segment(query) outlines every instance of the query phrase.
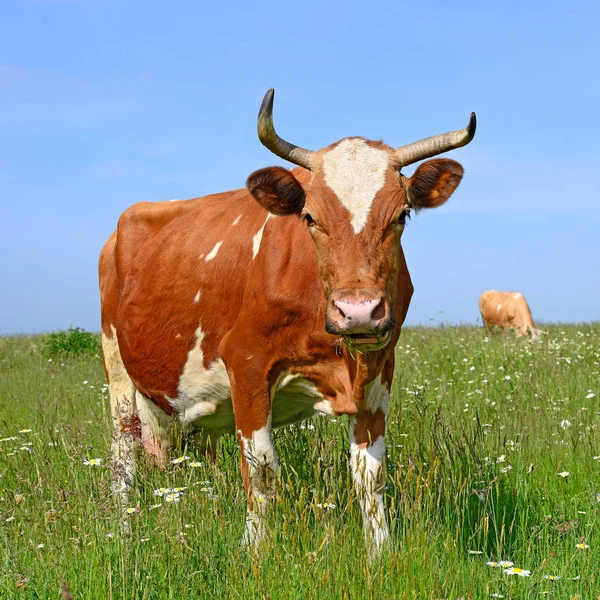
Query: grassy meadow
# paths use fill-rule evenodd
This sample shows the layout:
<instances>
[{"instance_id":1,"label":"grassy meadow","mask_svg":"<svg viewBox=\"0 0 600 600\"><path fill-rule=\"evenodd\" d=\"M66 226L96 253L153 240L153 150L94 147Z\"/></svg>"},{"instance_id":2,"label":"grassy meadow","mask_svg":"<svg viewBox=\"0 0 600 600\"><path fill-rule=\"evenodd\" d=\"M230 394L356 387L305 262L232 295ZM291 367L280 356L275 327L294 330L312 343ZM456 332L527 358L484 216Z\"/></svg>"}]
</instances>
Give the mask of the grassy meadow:
<instances>
[{"instance_id":1,"label":"grassy meadow","mask_svg":"<svg viewBox=\"0 0 600 600\"><path fill-rule=\"evenodd\" d=\"M224 439L215 465L184 449L173 454L192 457L161 472L141 462L138 487L130 497L131 537L119 534L119 514L108 468L111 422L108 395L99 356L48 359L40 352L42 337L0 337L0 598L70 599L64 581L74 599L267 599L536 598L546 594L554 598L600 599L600 325L548 325L541 343L489 335L478 327L405 328L397 348L397 367L386 442L388 446L386 503L391 529L391 545L376 563L368 562L363 542L362 525L349 474L347 419L321 417L275 432L282 468L276 496L269 509L269 541L256 557L240 547L247 506L239 472L239 451L234 438ZM186 487L177 504L154 493L160 488ZM509 560L514 568L494 565Z\"/></svg>"}]
</instances>

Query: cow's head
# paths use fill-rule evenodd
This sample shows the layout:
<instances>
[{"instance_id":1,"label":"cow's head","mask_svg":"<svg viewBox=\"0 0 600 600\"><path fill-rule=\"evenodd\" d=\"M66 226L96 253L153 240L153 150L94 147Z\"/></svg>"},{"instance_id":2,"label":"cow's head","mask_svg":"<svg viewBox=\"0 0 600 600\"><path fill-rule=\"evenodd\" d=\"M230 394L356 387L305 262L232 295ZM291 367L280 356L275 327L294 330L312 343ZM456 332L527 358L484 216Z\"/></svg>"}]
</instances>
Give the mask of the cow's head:
<instances>
[{"instance_id":1,"label":"cow's head","mask_svg":"<svg viewBox=\"0 0 600 600\"><path fill-rule=\"evenodd\" d=\"M342 336L349 345L362 350L375 350L385 347L391 338L391 331L395 325L393 307L396 294L399 270L405 268L399 250L400 240L406 220L412 209L434 208L444 203L458 186L463 174L463 167L453 160L443 159L430 160L420 165L410 178L401 173L402 167L467 144L474 136L476 123L474 113L466 129L431 137L397 149L361 138L347 138L316 152L297 147L278 137L273 125L272 114L274 92L271 88L266 94L260 109L258 123L259 138L273 153L310 171L308 182L302 183L288 170L280 167L271 167L257 171L248 178L247 185L252 195L262 206L275 215L297 215L303 219L316 245L320 278L327 302L326 329L330 333Z\"/></svg>"}]
</instances>

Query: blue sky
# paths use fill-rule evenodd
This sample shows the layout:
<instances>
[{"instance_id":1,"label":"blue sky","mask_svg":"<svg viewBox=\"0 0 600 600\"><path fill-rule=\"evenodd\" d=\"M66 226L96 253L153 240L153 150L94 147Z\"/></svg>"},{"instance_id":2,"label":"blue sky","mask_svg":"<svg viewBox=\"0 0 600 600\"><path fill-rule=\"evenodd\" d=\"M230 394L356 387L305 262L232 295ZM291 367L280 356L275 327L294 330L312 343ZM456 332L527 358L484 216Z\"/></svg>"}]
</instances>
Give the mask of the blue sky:
<instances>
[{"instance_id":1,"label":"blue sky","mask_svg":"<svg viewBox=\"0 0 600 600\"><path fill-rule=\"evenodd\" d=\"M459 189L445 206L412 219L402 240L415 288L408 323L478 321L478 295L489 287L524 292L536 319L544 321L587 321L600 319L600 194L594 178L600 171L600 37L597 32L600 8L598 2L367 2L354 0L322 2L158 2L150 0L14 0L3 5L0 28L0 194L2 210L0 245L0 333L49 331L74 326L99 330L96 257L122 211L136 201L192 197L239 187L254 169L280 163L256 139L256 114L265 90L276 87L275 120L280 134L297 144L314 150L353 134L397 145L466 125L470 111L478 112L478 132L472 145L447 155L462 162L467 173Z\"/></svg>"}]
</instances>

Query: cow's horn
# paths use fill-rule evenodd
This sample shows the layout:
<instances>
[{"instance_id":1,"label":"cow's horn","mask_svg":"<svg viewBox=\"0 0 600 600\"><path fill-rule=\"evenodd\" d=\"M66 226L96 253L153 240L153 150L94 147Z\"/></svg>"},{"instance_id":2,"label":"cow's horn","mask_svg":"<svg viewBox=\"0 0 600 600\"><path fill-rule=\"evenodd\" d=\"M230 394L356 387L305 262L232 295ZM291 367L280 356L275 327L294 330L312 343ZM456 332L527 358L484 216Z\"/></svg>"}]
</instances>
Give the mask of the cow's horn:
<instances>
[{"instance_id":1,"label":"cow's horn","mask_svg":"<svg viewBox=\"0 0 600 600\"><path fill-rule=\"evenodd\" d=\"M414 163L466 145L473 139L476 129L476 117L475 113L471 113L469 124L466 128L450 132L429 137L408 145L396 149L396 153L400 166L406 166Z\"/></svg>"},{"instance_id":2,"label":"cow's horn","mask_svg":"<svg viewBox=\"0 0 600 600\"><path fill-rule=\"evenodd\" d=\"M262 144L279 157L303 167L311 169L311 162L314 152L294 145L280 138L276 132L273 123L273 109L274 89L270 88L266 93L263 100L259 111L257 128L258 130L258 136Z\"/></svg>"}]
</instances>

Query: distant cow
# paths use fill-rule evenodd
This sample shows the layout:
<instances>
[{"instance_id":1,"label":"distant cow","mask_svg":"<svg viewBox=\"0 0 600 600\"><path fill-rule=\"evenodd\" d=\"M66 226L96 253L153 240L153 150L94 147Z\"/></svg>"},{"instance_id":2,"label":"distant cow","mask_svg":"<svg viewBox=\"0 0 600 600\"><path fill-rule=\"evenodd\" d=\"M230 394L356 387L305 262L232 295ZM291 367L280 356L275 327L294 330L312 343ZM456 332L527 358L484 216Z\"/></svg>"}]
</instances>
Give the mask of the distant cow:
<instances>
[{"instance_id":1,"label":"distant cow","mask_svg":"<svg viewBox=\"0 0 600 600\"><path fill-rule=\"evenodd\" d=\"M241 449L241 469L248 502L245 540L254 547L263 535L263 511L270 500L279 462L271 430L309 417L317 411L330 415L349 415L350 462L364 520L367 544L376 553L388 537L383 498L386 474L384 433L394 366L394 351L413 291L400 240L409 211L442 206L461 182L463 167L453 160L439 159L423 162L409 178L400 168L469 143L475 134L475 114L465 129L428 138L397 149L358 137L347 138L316 152L297 147L277 136L272 122L273 90L268 90L259 113L258 130L260 141L276 155L300 166L292 170L272 166L255 172L247 179L247 188L185 201L136 204L124 212L101 253L99 262L103 357L110 390L113 422L112 467L121 489L134 485L136 441L162 465L177 431L184 433L190 445L213 452L222 433L237 434Z\"/></svg>"},{"instance_id":2,"label":"distant cow","mask_svg":"<svg viewBox=\"0 0 600 600\"><path fill-rule=\"evenodd\" d=\"M525 336L529 334L535 339L539 337L541 331L535 328L530 309L523 295L518 292L506 292L490 290L483 293L479 300L479 306L484 326L487 328L502 327L506 335L512 328L518 336Z\"/></svg>"}]
</instances>

